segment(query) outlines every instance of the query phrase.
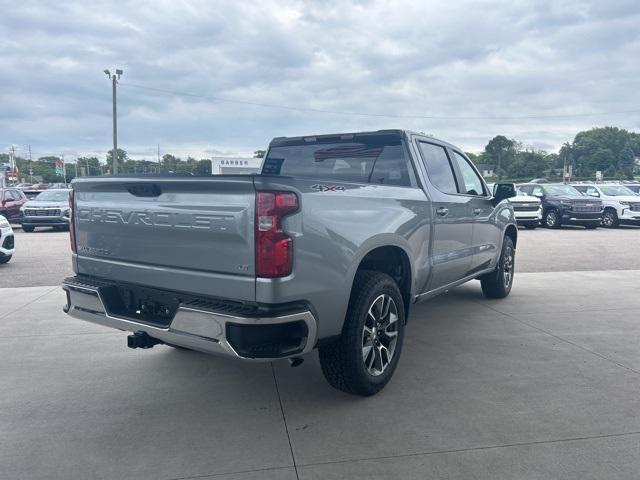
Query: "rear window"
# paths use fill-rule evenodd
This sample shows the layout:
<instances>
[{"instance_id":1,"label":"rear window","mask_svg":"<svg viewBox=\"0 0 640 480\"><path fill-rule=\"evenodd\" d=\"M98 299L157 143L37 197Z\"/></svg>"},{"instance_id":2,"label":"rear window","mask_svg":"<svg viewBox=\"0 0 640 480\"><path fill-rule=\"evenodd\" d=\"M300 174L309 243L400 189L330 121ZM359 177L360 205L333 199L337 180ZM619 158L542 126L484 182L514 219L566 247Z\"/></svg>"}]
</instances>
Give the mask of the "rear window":
<instances>
[{"instance_id":1,"label":"rear window","mask_svg":"<svg viewBox=\"0 0 640 480\"><path fill-rule=\"evenodd\" d=\"M416 186L415 177L409 163L402 139L398 136L362 136L342 141L334 139L317 142L293 141L281 146L277 145L271 147L264 163L262 173L266 175L278 175L314 178L359 183L369 183L400 186Z\"/></svg>"}]
</instances>

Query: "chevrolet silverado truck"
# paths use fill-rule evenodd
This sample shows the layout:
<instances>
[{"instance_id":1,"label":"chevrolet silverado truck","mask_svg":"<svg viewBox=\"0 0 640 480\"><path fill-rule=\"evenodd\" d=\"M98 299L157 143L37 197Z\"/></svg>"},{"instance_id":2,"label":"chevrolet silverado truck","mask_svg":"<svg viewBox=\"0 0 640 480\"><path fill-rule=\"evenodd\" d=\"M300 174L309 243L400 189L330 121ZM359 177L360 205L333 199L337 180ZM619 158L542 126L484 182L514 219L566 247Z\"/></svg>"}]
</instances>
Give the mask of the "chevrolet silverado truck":
<instances>
[{"instance_id":1,"label":"chevrolet silverado truck","mask_svg":"<svg viewBox=\"0 0 640 480\"><path fill-rule=\"evenodd\" d=\"M384 131L274 139L270 144L260 174L198 177L150 176L79 178L72 183L70 227L74 276L64 280L67 301L64 310L73 317L130 332L127 345L137 349L162 344L253 361L271 361L287 357L295 366L307 353L317 348L323 373L331 385L346 392L365 396L375 394L387 384L399 362L410 306L477 278L486 297L506 297L513 286L517 229L513 209L507 199L515 194L514 184L497 184L493 194L461 149L422 134L399 130Z\"/></svg>"}]
</instances>

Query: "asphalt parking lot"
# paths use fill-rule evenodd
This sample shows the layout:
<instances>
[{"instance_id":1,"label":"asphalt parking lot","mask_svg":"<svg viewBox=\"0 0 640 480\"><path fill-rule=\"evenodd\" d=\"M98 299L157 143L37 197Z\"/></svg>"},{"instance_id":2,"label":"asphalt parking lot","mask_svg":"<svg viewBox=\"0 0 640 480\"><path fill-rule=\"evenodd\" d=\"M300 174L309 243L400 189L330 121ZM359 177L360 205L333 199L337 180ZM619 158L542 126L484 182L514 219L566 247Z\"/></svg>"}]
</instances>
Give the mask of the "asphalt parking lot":
<instances>
[{"instance_id":1,"label":"asphalt parking lot","mask_svg":"<svg viewBox=\"0 0 640 480\"><path fill-rule=\"evenodd\" d=\"M126 334L68 318L60 311L64 300L58 282L69 273L67 232L18 233L16 258L0 269L0 438L0 479L332 479L336 478L557 479L637 479L640 468L640 294L640 229L598 230L569 229L521 231L518 249L518 272L511 296L503 300L485 300L476 281L413 308L401 361L392 383L377 396L363 400L334 390L324 382L315 353L300 367L290 368L286 362L250 365L160 346L147 351L127 349Z\"/></svg>"}]
</instances>

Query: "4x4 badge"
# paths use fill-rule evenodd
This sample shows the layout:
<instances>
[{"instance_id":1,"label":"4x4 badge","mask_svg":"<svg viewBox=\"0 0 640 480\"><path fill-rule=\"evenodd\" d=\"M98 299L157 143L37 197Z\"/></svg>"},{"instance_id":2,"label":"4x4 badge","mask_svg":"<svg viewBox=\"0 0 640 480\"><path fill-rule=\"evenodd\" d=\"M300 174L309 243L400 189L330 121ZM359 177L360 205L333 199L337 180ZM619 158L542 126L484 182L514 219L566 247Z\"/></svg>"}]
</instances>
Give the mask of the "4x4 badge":
<instances>
[{"instance_id":1,"label":"4x4 badge","mask_svg":"<svg viewBox=\"0 0 640 480\"><path fill-rule=\"evenodd\" d=\"M335 185L315 184L310 187L310 188L317 191L322 192L343 191L345 190L345 186Z\"/></svg>"}]
</instances>

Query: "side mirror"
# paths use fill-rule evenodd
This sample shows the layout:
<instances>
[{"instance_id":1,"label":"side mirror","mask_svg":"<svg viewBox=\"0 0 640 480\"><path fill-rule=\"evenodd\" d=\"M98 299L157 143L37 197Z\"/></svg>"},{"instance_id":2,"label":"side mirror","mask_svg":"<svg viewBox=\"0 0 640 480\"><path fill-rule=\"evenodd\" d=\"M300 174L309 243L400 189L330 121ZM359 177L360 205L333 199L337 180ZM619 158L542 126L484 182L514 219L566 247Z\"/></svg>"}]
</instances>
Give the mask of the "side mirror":
<instances>
[{"instance_id":1,"label":"side mirror","mask_svg":"<svg viewBox=\"0 0 640 480\"><path fill-rule=\"evenodd\" d=\"M543 197L543 193L538 191L537 191L533 193L532 192L532 196L534 196L538 198L542 198Z\"/></svg>"},{"instance_id":2,"label":"side mirror","mask_svg":"<svg viewBox=\"0 0 640 480\"><path fill-rule=\"evenodd\" d=\"M593 192L589 192L588 195L594 197L600 197L599 193L595 191L591 191Z\"/></svg>"},{"instance_id":3,"label":"side mirror","mask_svg":"<svg viewBox=\"0 0 640 480\"><path fill-rule=\"evenodd\" d=\"M516 189L515 184L511 183L496 183L493 188L493 200L495 205L506 199L511 198L516 196Z\"/></svg>"}]
</instances>

